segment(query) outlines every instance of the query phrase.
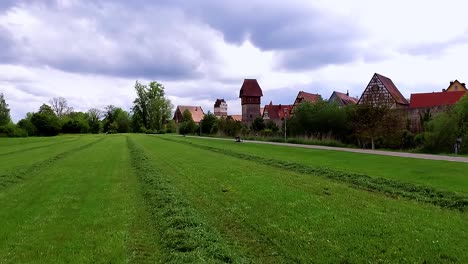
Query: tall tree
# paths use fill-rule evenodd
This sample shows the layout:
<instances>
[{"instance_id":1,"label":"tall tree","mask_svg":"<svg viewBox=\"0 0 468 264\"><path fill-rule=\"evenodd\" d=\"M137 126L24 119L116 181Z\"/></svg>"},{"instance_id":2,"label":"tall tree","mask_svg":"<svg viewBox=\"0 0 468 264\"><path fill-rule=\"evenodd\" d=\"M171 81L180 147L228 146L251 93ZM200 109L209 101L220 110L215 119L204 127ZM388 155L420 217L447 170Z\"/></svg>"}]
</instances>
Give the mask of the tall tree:
<instances>
[{"instance_id":1,"label":"tall tree","mask_svg":"<svg viewBox=\"0 0 468 264\"><path fill-rule=\"evenodd\" d=\"M139 123L143 125L145 129L152 130L161 130L170 118L171 117L172 105L169 99L165 98L165 89L163 85L154 81L149 83L149 85L143 85L137 81L135 84L135 90L138 97L134 100L134 104L132 108L135 120L133 121L134 125Z\"/></svg>"},{"instance_id":2,"label":"tall tree","mask_svg":"<svg viewBox=\"0 0 468 264\"><path fill-rule=\"evenodd\" d=\"M61 119L66 115L72 112L73 110L73 108L69 107L66 99L62 97L53 97L49 102L52 107L53 110L58 118Z\"/></svg>"},{"instance_id":3,"label":"tall tree","mask_svg":"<svg viewBox=\"0 0 468 264\"><path fill-rule=\"evenodd\" d=\"M105 133L106 132L112 132L125 133L129 131L130 127L130 118L129 113L123 110L122 108L113 106L114 105L110 105L106 107L105 117L103 121L104 123L103 128Z\"/></svg>"},{"instance_id":4,"label":"tall tree","mask_svg":"<svg viewBox=\"0 0 468 264\"><path fill-rule=\"evenodd\" d=\"M94 134L95 134L99 133L100 129L101 123L100 121L103 116L103 112L101 110L94 108L92 108L88 110L88 123L90 128L90 132Z\"/></svg>"},{"instance_id":5,"label":"tall tree","mask_svg":"<svg viewBox=\"0 0 468 264\"><path fill-rule=\"evenodd\" d=\"M4 97L3 93L0 93L0 126L6 125L7 124L11 121L10 114L10 110L8 107L8 105L5 100Z\"/></svg>"}]
</instances>

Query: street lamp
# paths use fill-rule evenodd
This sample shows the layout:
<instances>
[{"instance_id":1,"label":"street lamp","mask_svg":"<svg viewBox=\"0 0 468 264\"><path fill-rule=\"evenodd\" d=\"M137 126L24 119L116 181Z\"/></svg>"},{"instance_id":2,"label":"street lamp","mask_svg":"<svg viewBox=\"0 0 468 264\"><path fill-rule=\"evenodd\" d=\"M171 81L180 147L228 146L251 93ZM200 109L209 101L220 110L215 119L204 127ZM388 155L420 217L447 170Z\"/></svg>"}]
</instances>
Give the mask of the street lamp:
<instances>
[{"instance_id":1,"label":"street lamp","mask_svg":"<svg viewBox=\"0 0 468 264\"><path fill-rule=\"evenodd\" d=\"M284 112L284 121L285 125L284 130L284 138L286 144L287 141L287 121L286 116L288 109L286 106L283 110Z\"/></svg>"}]
</instances>

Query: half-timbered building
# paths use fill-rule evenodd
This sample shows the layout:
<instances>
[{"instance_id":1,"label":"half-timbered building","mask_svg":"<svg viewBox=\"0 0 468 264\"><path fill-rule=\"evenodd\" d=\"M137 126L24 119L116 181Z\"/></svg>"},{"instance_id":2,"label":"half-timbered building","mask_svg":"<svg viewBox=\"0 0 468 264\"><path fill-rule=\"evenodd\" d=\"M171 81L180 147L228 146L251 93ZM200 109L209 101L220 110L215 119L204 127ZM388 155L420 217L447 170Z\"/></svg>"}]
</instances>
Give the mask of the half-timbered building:
<instances>
[{"instance_id":1,"label":"half-timbered building","mask_svg":"<svg viewBox=\"0 0 468 264\"><path fill-rule=\"evenodd\" d=\"M403 96L391 79L382 75L375 73L360 98L357 104L360 105L385 106L391 109L397 109L406 108L409 104L408 100Z\"/></svg>"}]
</instances>

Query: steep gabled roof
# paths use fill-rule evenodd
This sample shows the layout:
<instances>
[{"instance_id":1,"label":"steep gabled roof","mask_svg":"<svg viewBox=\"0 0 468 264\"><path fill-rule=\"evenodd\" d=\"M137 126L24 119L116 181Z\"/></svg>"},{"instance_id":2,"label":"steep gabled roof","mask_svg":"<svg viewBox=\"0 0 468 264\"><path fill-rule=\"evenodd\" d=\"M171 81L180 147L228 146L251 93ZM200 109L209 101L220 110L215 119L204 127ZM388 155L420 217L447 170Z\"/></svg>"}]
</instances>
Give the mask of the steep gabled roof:
<instances>
[{"instance_id":1,"label":"steep gabled roof","mask_svg":"<svg viewBox=\"0 0 468 264\"><path fill-rule=\"evenodd\" d=\"M273 105L271 101L270 104L264 106L263 116L265 116L265 114L268 114L268 118L274 120L279 120L284 118L285 114L285 108L286 110L286 117L289 118L291 110L293 106L294 105L280 105L282 104L277 105Z\"/></svg>"},{"instance_id":2,"label":"steep gabled roof","mask_svg":"<svg viewBox=\"0 0 468 264\"><path fill-rule=\"evenodd\" d=\"M330 99L334 96L332 95L336 95L339 100L341 101L341 105L348 105L357 104L357 103L359 99L352 97L351 97L347 94L342 93L340 92L334 91L330 97Z\"/></svg>"},{"instance_id":3,"label":"steep gabled roof","mask_svg":"<svg viewBox=\"0 0 468 264\"><path fill-rule=\"evenodd\" d=\"M257 97L263 96L262 90L259 85L256 79L245 79L242 86L240 90L239 97L240 98L244 96L250 96Z\"/></svg>"},{"instance_id":4,"label":"steep gabled roof","mask_svg":"<svg viewBox=\"0 0 468 264\"><path fill-rule=\"evenodd\" d=\"M297 95L295 103L310 102L314 103L321 99L321 95L317 94L308 93L303 91L299 91L298 95Z\"/></svg>"},{"instance_id":5,"label":"steep gabled roof","mask_svg":"<svg viewBox=\"0 0 468 264\"><path fill-rule=\"evenodd\" d=\"M226 103L224 99L217 99L214 105L214 107L220 107L221 103L224 103L222 102Z\"/></svg>"},{"instance_id":6,"label":"steep gabled roof","mask_svg":"<svg viewBox=\"0 0 468 264\"><path fill-rule=\"evenodd\" d=\"M183 112L186 110L188 110L191 112L193 121L198 123L204 118L204 114L205 115L201 106L177 106L177 107L176 111L180 111L180 112L183 116Z\"/></svg>"},{"instance_id":7,"label":"steep gabled roof","mask_svg":"<svg viewBox=\"0 0 468 264\"><path fill-rule=\"evenodd\" d=\"M411 94L410 103L410 108L424 108L456 104L464 95L468 93L467 91L455 91L453 92L441 92L425 93Z\"/></svg>"},{"instance_id":8,"label":"steep gabled roof","mask_svg":"<svg viewBox=\"0 0 468 264\"><path fill-rule=\"evenodd\" d=\"M409 104L408 102L401 93L391 79L387 77L377 73L375 73L375 74L383 84L396 102L396 103L405 105Z\"/></svg>"}]
</instances>

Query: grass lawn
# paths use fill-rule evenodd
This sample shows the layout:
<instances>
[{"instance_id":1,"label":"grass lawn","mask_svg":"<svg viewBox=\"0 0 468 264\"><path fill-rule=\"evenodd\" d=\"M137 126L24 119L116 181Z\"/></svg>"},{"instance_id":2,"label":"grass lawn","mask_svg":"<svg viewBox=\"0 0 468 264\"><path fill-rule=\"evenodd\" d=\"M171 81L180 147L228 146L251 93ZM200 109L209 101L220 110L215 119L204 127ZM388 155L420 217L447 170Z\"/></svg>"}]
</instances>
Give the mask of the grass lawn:
<instances>
[{"instance_id":1,"label":"grass lawn","mask_svg":"<svg viewBox=\"0 0 468 264\"><path fill-rule=\"evenodd\" d=\"M86 148L69 152L63 157L45 168L41 168L36 175L0 191L0 226L0 263L91 263L96 262L119 263L146 260L150 263L157 260L158 251L152 229L147 221L148 215L139 192L139 185L131 169L125 138L121 136L111 136L101 140L93 136L80 138L79 144L85 144L89 141L94 142ZM24 160L40 160L42 156L50 156L70 149L70 145L55 145L47 152L37 153L38 149L23 153Z\"/></svg>"},{"instance_id":2,"label":"grass lawn","mask_svg":"<svg viewBox=\"0 0 468 264\"><path fill-rule=\"evenodd\" d=\"M226 141L184 137L175 137L175 139L219 148L232 150L236 151L278 160L295 162L316 167L330 168L343 171L362 173L372 177L378 177L391 179L425 185L439 189L460 192L468 194L468 163L459 163L444 161L437 161L418 159L394 157L325 150L308 149L297 147L287 147L249 143L236 143L232 140ZM175 136L169 136L171 139Z\"/></svg>"},{"instance_id":3,"label":"grass lawn","mask_svg":"<svg viewBox=\"0 0 468 264\"><path fill-rule=\"evenodd\" d=\"M360 173L376 178L390 179L394 182L409 182L464 194L468 193L464 164L284 147L178 137L128 134L116 135L63 136L48 138L0 139L0 263L272 263L393 263L398 262L421 263L468 263L468 212L425 203L417 199L404 199L376 191L354 188L347 183L320 176L326 170L302 171L299 165ZM273 166L278 159L295 165L291 167ZM223 153L217 149L232 151Z\"/></svg>"},{"instance_id":4,"label":"grass lawn","mask_svg":"<svg viewBox=\"0 0 468 264\"><path fill-rule=\"evenodd\" d=\"M267 166L253 162L222 155L183 144L166 141L154 136L134 136L137 143L147 152L166 178L183 193L211 225L215 226L230 245L250 259L260 262L363 262L435 262L468 261L468 254L465 249L468 245L468 214L420 204L415 202L394 199L375 193L351 189L343 185L318 177L306 177L300 174Z\"/></svg>"}]
</instances>

